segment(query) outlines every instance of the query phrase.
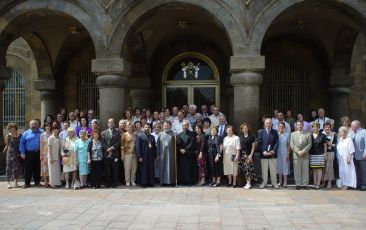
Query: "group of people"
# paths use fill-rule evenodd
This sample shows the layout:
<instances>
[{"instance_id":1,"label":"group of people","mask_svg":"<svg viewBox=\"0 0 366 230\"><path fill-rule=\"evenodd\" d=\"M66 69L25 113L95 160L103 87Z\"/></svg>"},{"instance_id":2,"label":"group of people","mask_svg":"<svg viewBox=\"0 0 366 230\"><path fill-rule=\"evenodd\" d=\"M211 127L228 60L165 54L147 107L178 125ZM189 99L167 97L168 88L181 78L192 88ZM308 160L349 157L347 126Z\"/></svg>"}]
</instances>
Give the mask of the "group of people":
<instances>
[{"instance_id":1,"label":"group of people","mask_svg":"<svg viewBox=\"0 0 366 230\"><path fill-rule=\"evenodd\" d=\"M22 134L18 133L16 124L11 122L8 126L9 134L5 137L7 160L7 170L8 188L12 188L11 184L13 180L16 186L20 175L24 172L24 188L29 188L32 177L36 186L43 186L58 188L64 184L65 188L77 189L89 186L93 188L106 187L118 187L121 183L127 186L151 186L155 184L168 185L207 185L215 187L223 186L221 178L227 177L226 187L238 187L238 176L245 178L246 183L243 189L251 189L253 181L257 181L255 166L255 152L259 152L262 182L258 188L266 188L269 174L273 188L287 187L287 178L290 173L290 160L292 159L296 189L309 189L310 169L313 176L314 190L322 187L331 188L336 178L341 189L354 188L366 189L366 130L362 129L359 120L352 121L347 117L342 118L338 134L334 133L335 121L326 117L324 109L312 111L309 122L304 121L304 117L299 113L295 120L289 110L286 115L274 109L274 117L263 116L257 133L253 133L249 124L242 123L236 135L233 126L227 124L225 115L214 105L210 107L202 105L199 112L196 105L186 105L181 108L175 107L152 112L148 109L134 109L128 108L117 126L113 117L107 120L107 129L101 131L99 121L94 118L94 111L83 112L78 109L67 114L63 107L54 120L51 115L47 115L41 128L41 120L31 120L29 129Z\"/></svg>"}]
</instances>

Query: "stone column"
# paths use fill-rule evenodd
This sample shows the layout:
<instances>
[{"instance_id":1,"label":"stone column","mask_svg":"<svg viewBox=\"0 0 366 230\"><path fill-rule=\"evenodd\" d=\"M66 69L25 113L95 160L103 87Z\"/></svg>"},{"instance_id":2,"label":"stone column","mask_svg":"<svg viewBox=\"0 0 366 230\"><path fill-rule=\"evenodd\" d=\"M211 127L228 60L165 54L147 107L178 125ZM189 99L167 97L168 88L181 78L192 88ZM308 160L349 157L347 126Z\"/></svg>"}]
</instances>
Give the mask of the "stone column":
<instances>
[{"instance_id":1,"label":"stone column","mask_svg":"<svg viewBox=\"0 0 366 230\"><path fill-rule=\"evenodd\" d=\"M145 77L135 77L130 79L128 84L130 89L129 96L131 97L132 103L132 107L135 108L141 108L139 109L146 108L150 108L151 104L152 95L153 95L151 90L150 87L150 80L148 77L144 76Z\"/></svg>"},{"instance_id":2,"label":"stone column","mask_svg":"<svg viewBox=\"0 0 366 230\"><path fill-rule=\"evenodd\" d=\"M336 127L340 127L340 118L343 116L348 115L346 116L351 116L351 114L349 114L349 97L351 93L351 91L349 87L345 87L340 86L336 87L328 88L328 92L330 95L331 100L330 101L331 104L329 106L331 111L329 112L327 116L330 116L335 121Z\"/></svg>"},{"instance_id":3,"label":"stone column","mask_svg":"<svg viewBox=\"0 0 366 230\"><path fill-rule=\"evenodd\" d=\"M33 85L34 89L39 91L39 96L41 103L41 122L43 122L47 114L48 115L49 114L55 117L57 114L59 105L58 102L59 95L57 93L55 89L55 80L49 79L44 79L40 80L37 80L33 81Z\"/></svg>"},{"instance_id":4,"label":"stone column","mask_svg":"<svg viewBox=\"0 0 366 230\"><path fill-rule=\"evenodd\" d=\"M230 81L233 86L234 92L234 103L233 107L234 111L234 124L237 131L241 123L246 122L251 126L254 131L258 127L259 111L259 87L262 82L262 76L261 72L265 67L265 61L264 56L232 56L230 62L231 76Z\"/></svg>"},{"instance_id":5,"label":"stone column","mask_svg":"<svg viewBox=\"0 0 366 230\"><path fill-rule=\"evenodd\" d=\"M121 58L116 59L96 59L92 60L92 72L98 76L96 82L99 89L99 117L101 124L102 129L107 128L107 120L110 118L114 118L116 122L116 125L118 125L118 120L122 118L125 104L125 88L127 85L129 73L129 66L127 62Z\"/></svg>"},{"instance_id":6,"label":"stone column","mask_svg":"<svg viewBox=\"0 0 366 230\"><path fill-rule=\"evenodd\" d=\"M4 147L3 139L4 141L3 134L3 118L4 114L3 107L3 94L5 87L5 82L11 78L11 69L3 65L0 65L0 132L0 145L1 151ZM6 154L2 154L3 157L1 157L1 162L5 162L5 158ZM3 165L0 165L0 170L4 168L5 168L5 164L1 164Z\"/></svg>"},{"instance_id":7,"label":"stone column","mask_svg":"<svg viewBox=\"0 0 366 230\"><path fill-rule=\"evenodd\" d=\"M150 108L151 104L152 91L149 89L132 89L130 90L130 94L132 101L132 107L135 108L139 108L141 109L146 108Z\"/></svg>"}]
</instances>

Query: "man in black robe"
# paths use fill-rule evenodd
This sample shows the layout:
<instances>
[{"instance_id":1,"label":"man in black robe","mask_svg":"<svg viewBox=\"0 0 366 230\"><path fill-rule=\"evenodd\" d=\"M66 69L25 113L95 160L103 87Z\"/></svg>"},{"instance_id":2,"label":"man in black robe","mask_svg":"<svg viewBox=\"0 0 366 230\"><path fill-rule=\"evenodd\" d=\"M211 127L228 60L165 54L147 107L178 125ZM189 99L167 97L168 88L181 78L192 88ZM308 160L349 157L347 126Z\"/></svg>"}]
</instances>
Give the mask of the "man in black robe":
<instances>
[{"instance_id":1,"label":"man in black robe","mask_svg":"<svg viewBox=\"0 0 366 230\"><path fill-rule=\"evenodd\" d=\"M183 132L180 133L177 138L177 155L178 183L184 185L191 185L197 183L197 174L196 157L194 147L194 135L192 131L189 131L189 125L188 121L183 121L182 128L183 126Z\"/></svg>"},{"instance_id":2,"label":"man in black robe","mask_svg":"<svg viewBox=\"0 0 366 230\"><path fill-rule=\"evenodd\" d=\"M153 186L154 182L154 160L156 157L156 147L155 138L150 133L150 127L147 123L144 126L144 133L138 136L136 143L136 153L138 161L137 180L137 184L144 186Z\"/></svg>"}]
</instances>

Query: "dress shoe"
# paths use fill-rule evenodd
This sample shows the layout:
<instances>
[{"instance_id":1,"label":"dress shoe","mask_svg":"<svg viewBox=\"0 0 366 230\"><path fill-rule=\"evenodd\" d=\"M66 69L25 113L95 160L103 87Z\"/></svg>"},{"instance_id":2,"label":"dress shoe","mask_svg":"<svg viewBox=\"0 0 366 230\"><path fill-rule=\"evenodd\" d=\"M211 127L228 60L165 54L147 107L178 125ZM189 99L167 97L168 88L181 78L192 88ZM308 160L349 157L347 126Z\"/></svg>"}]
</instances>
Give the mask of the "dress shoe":
<instances>
[{"instance_id":1,"label":"dress shoe","mask_svg":"<svg viewBox=\"0 0 366 230\"><path fill-rule=\"evenodd\" d=\"M247 190L251 189L251 185L247 184L243 187L246 191Z\"/></svg>"},{"instance_id":2,"label":"dress shoe","mask_svg":"<svg viewBox=\"0 0 366 230\"><path fill-rule=\"evenodd\" d=\"M362 191L366 191L366 186L361 186L360 190Z\"/></svg>"},{"instance_id":3,"label":"dress shoe","mask_svg":"<svg viewBox=\"0 0 366 230\"><path fill-rule=\"evenodd\" d=\"M301 188L301 186L296 186L296 190L300 190Z\"/></svg>"},{"instance_id":4,"label":"dress shoe","mask_svg":"<svg viewBox=\"0 0 366 230\"><path fill-rule=\"evenodd\" d=\"M260 189L264 189L266 186L267 185L262 183L259 187Z\"/></svg>"},{"instance_id":5,"label":"dress shoe","mask_svg":"<svg viewBox=\"0 0 366 230\"><path fill-rule=\"evenodd\" d=\"M221 184L220 183L216 183L212 186L215 187L220 187Z\"/></svg>"},{"instance_id":6,"label":"dress shoe","mask_svg":"<svg viewBox=\"0 0 366 230\"><path fill-rule=\"evenodd\" d=\"M233 185L231 184L227 184L227 187L231 187Z\"/></svg>"},{"instance_id":7,"label":"dress shoe","mask_svg":"<svg viewBox=\"0 0 366 230\"><path fill-rule=\"evenodd\" d=\"M26 184L21 188L25 189L30 187L30 185Z\"/></svg>"},{"instance_id":8,"label":"dress shoe","mask_svg":"<svg viewBox=\"0 0 366 230\"><path fill-rule=\"evenodd\" d=\"M309 186L302 186L303 189L308 190L310 189Z\"/></svg>"},{"instance_id":9,"label":"dress shoe","mask_svg":"<svg viewBox=\"0 0 366 230\"><path fill-rule=\"evenodd\" d=\"M279 189L280 187L277 185L273 185L274 190L275 189Z\"/></svg>"}]
</instances>

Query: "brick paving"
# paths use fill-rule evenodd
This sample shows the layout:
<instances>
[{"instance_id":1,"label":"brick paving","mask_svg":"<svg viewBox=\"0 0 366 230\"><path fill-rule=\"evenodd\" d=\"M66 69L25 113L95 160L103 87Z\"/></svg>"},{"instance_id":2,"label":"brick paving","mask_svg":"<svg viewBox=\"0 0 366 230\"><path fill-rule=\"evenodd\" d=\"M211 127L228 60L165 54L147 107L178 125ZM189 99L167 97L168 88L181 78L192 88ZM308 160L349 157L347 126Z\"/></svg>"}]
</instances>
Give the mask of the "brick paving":
<instances>
[{"instance_id":1,"label":"brick paving","mask_svg":"<svg viewBox=\"0 0 366 230\"><path fill-rule=\"evenodd\" d=\"M104 189L94 190L90 189L76 190L36 188L32 187L28 189L15 188L8 190L5 182L0 182L0 229L185 229L189 230L196 229L366 229L366 192L353 190L345 191L334 189L329 191L321 190L298 191L291 187L287 189L274 190L269 188L264 190L254 189L248 191L241 188L184 187L172 188L166 187L144 188L128 188Z\"/></svg>"}]
</instances>

